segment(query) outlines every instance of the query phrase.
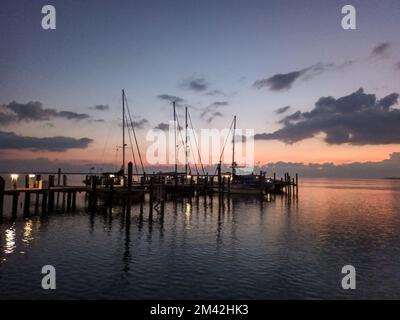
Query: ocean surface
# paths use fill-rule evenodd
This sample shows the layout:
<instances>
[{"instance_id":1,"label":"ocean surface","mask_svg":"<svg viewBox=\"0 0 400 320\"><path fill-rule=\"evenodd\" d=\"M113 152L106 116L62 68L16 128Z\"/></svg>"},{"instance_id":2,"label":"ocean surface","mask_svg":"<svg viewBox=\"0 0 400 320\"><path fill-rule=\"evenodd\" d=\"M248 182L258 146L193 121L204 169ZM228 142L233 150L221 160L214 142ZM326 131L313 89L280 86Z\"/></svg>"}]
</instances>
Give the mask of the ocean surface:
<instances>
[{"instance_id":1,"label":"ocean surface","mask_svg":"<svg viewBox=\"0 0 400 320\"><path fill-rule=\"evenodd\" d=\"M11 219L9 198L6 203L4 216L0 224L0 299L279 299L369 299L400 298L400 180L301 179L298 196L276 195L262 199L251 197L232 197L220 203L217 195L166 202L164 216L155 210L150 218L147 202L142 208L134 204L128 217L120 207L116 206L110 211L100 207L95 213L86 212L83 195L79 200L79 209L73 213L54 212L46 216L23 217L20 207L16 220ZM356 268L356 290L347 291L341 288L342 267L349 264ZM56 290L43 290L41 286L43 265L53 265L56 269Z\"/></svg>"}]
</instances>

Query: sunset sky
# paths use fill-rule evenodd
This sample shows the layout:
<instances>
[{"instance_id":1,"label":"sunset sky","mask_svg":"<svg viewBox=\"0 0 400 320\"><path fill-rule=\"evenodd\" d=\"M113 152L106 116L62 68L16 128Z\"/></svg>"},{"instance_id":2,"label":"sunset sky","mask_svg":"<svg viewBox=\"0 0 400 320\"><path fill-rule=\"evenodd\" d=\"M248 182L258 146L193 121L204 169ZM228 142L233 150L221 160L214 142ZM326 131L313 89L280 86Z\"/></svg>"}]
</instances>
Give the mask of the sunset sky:
<instances>
[{"instance_id":1,"label":"sunset sky","mask_svg":"<svg viewBox=\"0 0 400 320\"><path fill-rule=\"evenodd\" d=\"M116 146L121 144L121 88L125 89L143 152L146 147L145 136L148 131L173 119L171 100L178 99L178 110L183 124L183 107L188 105L195 128L226 128L237 114L238 128L255 130L255 162L260 163L283 161L290 162L317 163L332 162L338 164L355 162L378 161L388 158L391 153L400 151L400 110L397 102L400 89L400 4L398 0L373 1L349 1L357 10L357 30L343 30L341 26L341 9L348 1L284 1L189 0L125 1L58 1L6 0L0 4L0 160L48 158L66 161L120 162L121 153L116 153ZM47 4L55 5L57 14L57 30L42 30L41 25L41 7Z\"/></svg>"}]
</instances>

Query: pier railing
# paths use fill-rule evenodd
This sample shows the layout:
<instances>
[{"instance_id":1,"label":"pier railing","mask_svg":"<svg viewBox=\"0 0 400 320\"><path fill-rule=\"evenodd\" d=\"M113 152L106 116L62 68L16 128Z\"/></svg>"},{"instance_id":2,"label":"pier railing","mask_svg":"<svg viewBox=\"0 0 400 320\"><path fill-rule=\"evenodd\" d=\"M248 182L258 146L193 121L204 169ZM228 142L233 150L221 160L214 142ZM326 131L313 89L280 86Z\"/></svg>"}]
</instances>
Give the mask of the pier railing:
<instances>
[{"instance_id":1,"label":"pier railing","mask_svg":"<svg viewBox=\"0 0 400 320\"><path fill-rule=\"evenodd\" d=\"M109 205L120 200L127 201L145 201L145 194L149 194L148 199L152 209L154 204L163 208L163 203L170 197L182 197L197 194L205 194L216 193L221 195L242 194L264 195L266 193L283 192L289 195L298 194L298 174L292 177L286 172L282 178L277 178L275 173L270 177L266 177L266 173L261 171L259 175L255 175L256 187L246 185L234 180L230 173L214 175L204 174L192 175L172 172L166 173L161 172L148 174L133 174L132 163L128 163L128 175L104 174L100 175L91 173L62 173L60 168L56 173L48 172L10 174L11 180L11 187L7 189L4 178L0 177L0 216L3 216L4 196L12 196L12 207L11 212L14 217L17 213L20 195L24 196L23 211L24 215L29 215L32 208L35 213L41 212L45 213L54 211L55 205L61 202L63 211L74 211L76 206L77 193L85 193L85 198L89 209L95 209L99 199ZM68 185L69 175L81 175L85 177L81 185ZM24 175L24 187L18 187L18 175Z\"/></svg>"}]
</instances>

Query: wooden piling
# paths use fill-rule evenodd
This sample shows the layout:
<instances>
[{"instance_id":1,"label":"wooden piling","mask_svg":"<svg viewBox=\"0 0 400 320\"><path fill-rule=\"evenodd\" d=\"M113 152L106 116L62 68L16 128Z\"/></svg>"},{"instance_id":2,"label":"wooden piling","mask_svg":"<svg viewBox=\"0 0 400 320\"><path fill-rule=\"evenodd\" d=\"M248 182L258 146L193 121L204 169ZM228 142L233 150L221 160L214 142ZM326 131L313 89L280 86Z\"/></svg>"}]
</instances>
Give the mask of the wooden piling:
<instances>
[{"instance_id":1,"label":"wooden piling","mask_svg":"<svg viewBox=\"0 0 400 320\"><path fill-rule=\"evenodd\" d=\"M54 175L49 175L48 188L49 188L48 195L48 212L53 212L54 210L54 191L51 191L51 188L54 187L55 177Z\"/></svg>"},{"instance_id":2,"label":"wooden piling","mask_svg":"<svg viewBox=\"0 0 400 320\"><path fill-rule=\"evenodd\" d=\"M15 192L13 195L12 202L12 216L15 218L17 214L18 204L19 192Z\"/></svg>"},{"instance_id":3,"label":"wooden piling","mask_svg":"<svg viewBox=\"0 0 400 320\"><path fill-rule=\"evenodd\" d=\"M46 214L47 213L47 209L48 205L47 207L48 195L48 191L46 190L44 190L42 196L42 214Z\"/></svg>"},{"instance_id":4,"label":"wooden piling","mask_svg":"<svg viewBox=\"0 0 400 320\"><path fill-rule=\"evenodd\" d=\"M75 211L76 209L76 200L77 192L75 191L73 192L72 193L72 211Z\"/></svg>"},{"instance_id":5,"label":"wooden piling","mask_svg":"<svg viewBox=\"0 0 400 320\"><path fill-rule=\"evenodd\" d=\"M132 162L129 162L128 165L128 184L127 182L128 187L128 191L131 191L132 189L132 184L133 170L133 166Z\"/></svg>"},{"instance_id":6,"label":"wooden piling","mask_svg":"<svg viewBox=\"0 0 400 320\"><path fill-rule=\"evenodd\" d=\"M72 192L68 191L70 192L67 192L67 212L70 212L71 211L72 199Z\"/></svg>"},{"instance_id":7,"label":"wooden piling","mask_svg":"<svg viewBox=\"0 0 400 320\"><path fill-rule=\"evenodd\" d=\"M24 208L23 213L24 215L28 215L29 214L30 204L30 192L26 191L24 197ZM25 188L29 189L29 175L25 175Z\"/></svg>"}]
</instances>

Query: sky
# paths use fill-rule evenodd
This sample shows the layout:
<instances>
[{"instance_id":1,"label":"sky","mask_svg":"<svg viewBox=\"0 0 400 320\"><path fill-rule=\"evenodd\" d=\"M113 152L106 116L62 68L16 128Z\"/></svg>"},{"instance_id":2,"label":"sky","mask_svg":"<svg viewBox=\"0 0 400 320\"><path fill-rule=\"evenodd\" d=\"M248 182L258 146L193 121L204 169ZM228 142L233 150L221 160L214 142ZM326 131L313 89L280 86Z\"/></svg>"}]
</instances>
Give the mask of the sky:
<instances>
[{"instance_id":1,"label":"sky","mask_svg":"<svg viewBox=\"0 0 400 320\"><path fill-rule=\"evenodd\" d=\"M348 1L267 1L209 0L161 1L2 1L0 11L0 160L9 162L42 158L46 160L89 163L121 163L121 102L121 88L125 90L142 152L147 149L146 134L155 127L163 128L173 117L171 101L176 99L181 124L184 120L183 107L188 106L195 128L228 128L235 114L238 128L254 130L255 163L260 165L278 162L346 164L384 161L400 149L400 111L397 102L400 89L400 45L398 41L400 26L400 1L349 1L356 9L357 30L343 30L341 9ZM43 30L41 8L48 3L56 8L56 30Z\"/></svg>"}]
</instances>

